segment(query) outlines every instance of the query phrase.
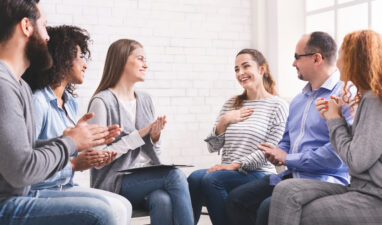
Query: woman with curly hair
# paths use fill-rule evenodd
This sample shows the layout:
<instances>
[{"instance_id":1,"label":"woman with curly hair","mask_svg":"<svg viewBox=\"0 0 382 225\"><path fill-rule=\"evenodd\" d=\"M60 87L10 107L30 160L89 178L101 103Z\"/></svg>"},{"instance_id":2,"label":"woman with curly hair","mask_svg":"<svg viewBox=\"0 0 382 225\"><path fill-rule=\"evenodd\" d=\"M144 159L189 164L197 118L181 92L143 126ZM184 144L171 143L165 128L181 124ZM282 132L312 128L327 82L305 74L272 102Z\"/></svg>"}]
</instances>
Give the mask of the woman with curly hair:
<instances>
[{"instance_id":1,"label":"woman with curly hair","mask_svg":"<svg viewBox=\"0 0 382 225\"><path fill-rule=\"evenodd\" d=\"M82 84L87 66L85 60L90 58L90 52L88 45L90 38L86 30L72 26L59 26L57 27L48 27L47 30L50 37L48 44L48 48L53 60L53 66L49 70L42 72L38 72L29 70L23 75L23 79L27 81L34 93L33 98L35 107L36 127L37 138L41 140L53 138L60 136L67 127L75 126L78 119L77 115L78 109L77 102L75 98L74 90L76 84ZM100 150L89 149L72 158L65 168L54 174L43 182L32 185L29 195L38 195L49 193L49 190L58 190L75 192L79 192L79 196L85 193L93 193L104 196L109 202L114 212L116 218L119 224L124 225L128 224L131 217L131 204L123 197L113 193L101 190L76 186L73 182L74 172L86 170L96 166L105 166L115 159L117 153Z\"/></svg>"},{"instance_id":2,"label":"woman with curly hair","mask_svg":"<svg viewBox=\"0 0 382 225\"><path fill-rule=\"evenodd\" d=\"M286 180L277 185L273 192L269 220L269 224L279 224L288 225L297 224L336 225L381 224L382 217L382 139L377 136L382 135L382 35L372 30L362 30L347 34L342 44L337 62L337 66L341 74L341 78L345 83L342 99L334 97L328 100L322 99L316 99L316 107L323 118L327 120L331 143L342 160L348 165L351 178L350 186L346 186L313 180L301 179L292 179ZM341 113L342 102L357 107L353 125L349 128ZM348 82L352 82L357 89L356 98L351 98Z\"/></svg>"}]
</instances>

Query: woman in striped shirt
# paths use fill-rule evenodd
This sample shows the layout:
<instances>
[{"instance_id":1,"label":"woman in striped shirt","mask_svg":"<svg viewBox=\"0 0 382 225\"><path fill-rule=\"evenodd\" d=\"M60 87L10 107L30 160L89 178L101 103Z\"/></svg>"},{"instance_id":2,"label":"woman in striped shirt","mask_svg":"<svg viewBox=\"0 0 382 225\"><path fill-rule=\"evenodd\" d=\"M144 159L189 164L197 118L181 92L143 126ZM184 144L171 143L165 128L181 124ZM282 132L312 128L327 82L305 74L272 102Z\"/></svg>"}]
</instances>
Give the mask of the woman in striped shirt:
<instances>
[{"instance_id":1,"label":"woman in striped shirt","mask_svg":"<svg viewBox=\"0 0 382 225\"><path fill-rule=\"evenodd\" d=\"M268 63L262 53L253 49L243 49L237 54L235 62L235 68L236 78L240 84L245 89L243 93L230 99L223 105L212 132L210 136L205 140L208 144L208 149L211 153L222 150L222 162L208 169L194 171L188 178L191 197L195 220L195 224L198 222L203 204L207 207L211 220L214 225L219 225L226 224L225 213L225 200L229 192L233 189L241 185L260 178L267 174L276 173L275 167L265 159L263 152L257 149L257 145L261 143L269 143L275 145L279 142L284 131L288 110L287 103L276 95L275 82L270 72Z\"/></svg>"}]
</instances>

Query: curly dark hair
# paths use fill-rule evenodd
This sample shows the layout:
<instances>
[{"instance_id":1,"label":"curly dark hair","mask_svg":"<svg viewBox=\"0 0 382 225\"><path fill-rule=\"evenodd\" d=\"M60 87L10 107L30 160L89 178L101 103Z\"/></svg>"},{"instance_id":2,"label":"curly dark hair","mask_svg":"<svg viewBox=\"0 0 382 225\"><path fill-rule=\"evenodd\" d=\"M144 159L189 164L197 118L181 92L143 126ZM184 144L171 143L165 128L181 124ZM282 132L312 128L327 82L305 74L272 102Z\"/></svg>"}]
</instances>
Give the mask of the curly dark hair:
<instances>
[{"instance_id":1,"label":"curly dark hair","mask_svg":"<svg viewBox=\"0 0 382 225\"><path fill-rule=\"evenodd\" d=\"M45 71L34 71L30 68L24 73L22 78L29 84L33 92L39 89L42 89L48 86L54 88L58 87L61 83L72 71L73 62L77 56L77 45L81 49L82 53L86 60L90 59L91 54L88 45L90 41L89 33L84 29L74 26L62 25L64 26L51 27L47 27L47 30L50 37L48 44L48 48L53 60L53 66L49 69ZM75 85L70 82L65 89L71 94L74 95Z\"/></svg>"}]
</instances>

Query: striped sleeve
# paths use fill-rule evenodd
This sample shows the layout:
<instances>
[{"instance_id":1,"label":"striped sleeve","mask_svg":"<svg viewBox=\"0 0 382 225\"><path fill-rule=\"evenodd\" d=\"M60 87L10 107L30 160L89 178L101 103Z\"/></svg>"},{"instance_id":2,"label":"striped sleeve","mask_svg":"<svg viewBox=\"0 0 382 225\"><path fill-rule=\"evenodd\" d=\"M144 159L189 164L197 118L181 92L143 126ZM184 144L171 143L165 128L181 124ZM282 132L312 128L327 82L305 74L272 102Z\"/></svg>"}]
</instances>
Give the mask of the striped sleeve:
<instances>
[{"instance_id":1,"label":"striped sleeve","mask_svg":"<svg viewBox=\"0 0 382 225\"><path fill-rule=\"evenodd\" d=\"M209 152L211 153L219 151L222 147L223 148L225 141L225 132L219 135L216 135L216 126L222 116L227 112L231 110L232 110L232 106L234 98L232 98L225 102L225 103L220 111L220 112L216 120L213 128L211 133L210 134L204 141L207 142L207 147Z\"/></svg>"}]
</instances>

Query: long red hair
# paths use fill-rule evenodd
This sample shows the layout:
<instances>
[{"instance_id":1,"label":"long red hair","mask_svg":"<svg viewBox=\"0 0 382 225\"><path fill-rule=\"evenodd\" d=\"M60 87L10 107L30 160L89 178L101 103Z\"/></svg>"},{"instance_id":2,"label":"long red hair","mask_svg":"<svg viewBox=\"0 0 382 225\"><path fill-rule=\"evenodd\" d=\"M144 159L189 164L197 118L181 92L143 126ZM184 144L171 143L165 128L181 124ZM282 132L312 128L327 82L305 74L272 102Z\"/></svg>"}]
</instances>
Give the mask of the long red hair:
<instances>
[{"instance_id":1,"label":"long red hair","mask_svg":"<svg viewBox=\"0 0 382 225\"><path fill-rule=\"evenodd\" d=\"M382 100L382 35L372 30L360 30L347 34L345 37L341 47L342 53L342 71L345 83L344 88L343 101L354 106L360 102L361 98L360 90L372 90ZM350 80L357 89L356 97L351 98L350 88L348 84Z\"/></svg>"}]
</instances>

